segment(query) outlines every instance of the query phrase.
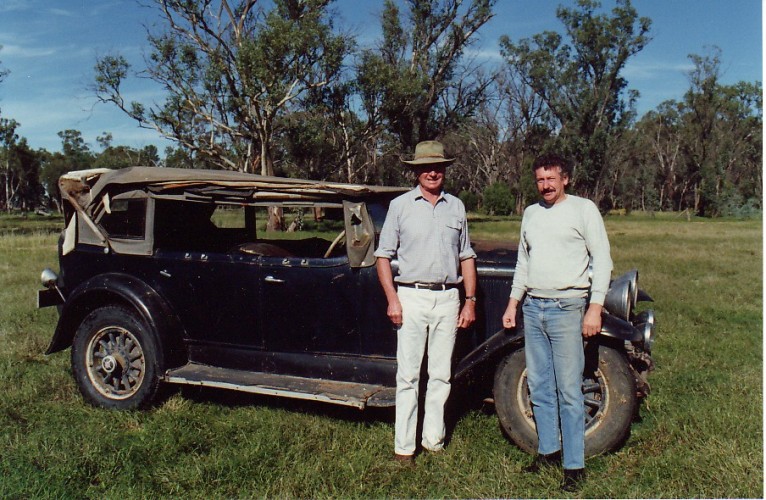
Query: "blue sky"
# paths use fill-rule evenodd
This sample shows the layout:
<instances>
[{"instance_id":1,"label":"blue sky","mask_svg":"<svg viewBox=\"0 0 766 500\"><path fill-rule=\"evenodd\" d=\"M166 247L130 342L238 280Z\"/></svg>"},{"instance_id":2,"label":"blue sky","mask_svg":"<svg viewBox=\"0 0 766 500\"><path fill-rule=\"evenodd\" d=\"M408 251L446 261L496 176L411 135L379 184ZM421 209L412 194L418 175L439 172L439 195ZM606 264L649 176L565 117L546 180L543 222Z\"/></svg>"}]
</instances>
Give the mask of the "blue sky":
<instances>
[{"instance_id":1,"label":"blue sky","mask_svg":"<svg viewBox=\"0 0 766 500\"><path fill-rule=\"evenodd\" d=\"M113 106L98 103L88 87L93 81L93 67L98 56L120 53L140 67L146 47L144 26L157 22L155 11L141 6L135 0L0 0L0 67L11 72L0 85L0 116L14 119L21 123L18 133L27 139L32 147L58 151L61 145L57 132L67 129L79 129L92 149L98 150L96 139L102 132L111 132L115 143L138 147L154 144L162 150L169 144L152 131L143 130ZM688 88L689 54L707 54L707 46L716 45L722 49L722 83L732 84L741 81L762 81L762 5L760 0L632 0L640 15L652 19L652 42L629 62L623 74L629 80L629 87L639 91L638 112L642 114L668 99L680 99ZM572 5L571 0L498 0L496 15L480 32L480 43L473 48L489 62L499 62L498 38L505 34L515 41L545 30L561 30L555 14L557 4ZM337 0L335 4L339 14L335 23L356 33L359 45L371 45L378 36L377 16L383 1L369 0ZM126 83L127 99L148 103L161 101L162 95L152 82L132 80ZM613 1L601 0L604 7L611 8Z\"/></svg>"}]
</instances>

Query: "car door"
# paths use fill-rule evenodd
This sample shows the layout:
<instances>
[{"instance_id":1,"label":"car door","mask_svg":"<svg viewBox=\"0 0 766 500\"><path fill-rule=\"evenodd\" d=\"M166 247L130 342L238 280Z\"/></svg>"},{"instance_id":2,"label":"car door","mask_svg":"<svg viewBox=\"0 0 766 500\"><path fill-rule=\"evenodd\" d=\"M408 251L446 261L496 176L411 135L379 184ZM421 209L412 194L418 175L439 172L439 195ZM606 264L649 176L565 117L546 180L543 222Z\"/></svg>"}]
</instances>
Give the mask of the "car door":
<instances>
[{"instance_id":1,"label":"car door","mask_svg":"<svg viewBox=\"0 0 766 500\"><path fill-rule=\"evenodd\" d=\"M155 282L183 325L192 353L210 354L215 351L238 348L262 349L264 340L259 328L259 305L260 288L258 256L232 251L233 236L241 229L227 227L210 219L217 217L218 208L211 205L184 203L169 201L158 204L155 225L156 248L154 258ZM227 211L224 216L239 222L241 214L236 211Z\"/></svg>"},{"instance_id":2,"label":"car door","mask_svg":"<svg viewBox=\"0 0 766 500\"><path fill-rule=\"evenodd\" d=\"M315 257L273 257L261 256L260 283L262 312L261 319L266 349L273 353L301 355L310 358L316 354L345 356L359 353L359 336L357 308L354 300L357 294L357 287L354 275L345 256L327 258Z\"/></svg>"}]
</instances>

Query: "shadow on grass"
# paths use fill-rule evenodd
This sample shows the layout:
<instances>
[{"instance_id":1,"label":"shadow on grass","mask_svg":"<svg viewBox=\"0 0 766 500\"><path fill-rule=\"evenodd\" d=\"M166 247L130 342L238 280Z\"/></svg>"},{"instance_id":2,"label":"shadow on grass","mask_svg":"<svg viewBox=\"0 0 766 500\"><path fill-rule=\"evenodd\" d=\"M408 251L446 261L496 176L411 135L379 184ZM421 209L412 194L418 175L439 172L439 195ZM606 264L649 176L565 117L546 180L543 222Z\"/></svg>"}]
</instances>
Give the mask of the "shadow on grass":
<instances>
[{"instance_id":1,"label":"shadow on grass","mask_svg":"<svg viewBox=\"0 0 766 500\"><path fill-rule=\"evenodd\" d=\"M394 407L369 407L363 410L352 407L322 402L275 396L252 394L232 390L191 386L183 386L178 389L184 399L200 403L211 403L233 408L256 406L314 415L356 423L370 423L387 422L394 423Z\"/></svg>"}]
</instances>

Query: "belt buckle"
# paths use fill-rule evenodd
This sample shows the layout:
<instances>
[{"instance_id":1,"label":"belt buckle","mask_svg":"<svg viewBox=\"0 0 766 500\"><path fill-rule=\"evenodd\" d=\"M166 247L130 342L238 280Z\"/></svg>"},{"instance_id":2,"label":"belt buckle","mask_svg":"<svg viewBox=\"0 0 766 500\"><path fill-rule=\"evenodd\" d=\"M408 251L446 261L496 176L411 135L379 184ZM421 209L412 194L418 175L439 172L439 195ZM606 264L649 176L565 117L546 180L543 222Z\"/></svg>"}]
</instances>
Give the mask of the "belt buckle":
<instances>
[{"instance_id":1,"label":"belt buckle","mask_svg":"<svg viewBox=\"0 0 766 500\"><path fill-rule=\"evenodd\" d=\"M443 284L435 283L415 283L415 289L424 289L432 291L443 291L447 289L447 285L442 283Z\"/></svg>"}]
</instances>

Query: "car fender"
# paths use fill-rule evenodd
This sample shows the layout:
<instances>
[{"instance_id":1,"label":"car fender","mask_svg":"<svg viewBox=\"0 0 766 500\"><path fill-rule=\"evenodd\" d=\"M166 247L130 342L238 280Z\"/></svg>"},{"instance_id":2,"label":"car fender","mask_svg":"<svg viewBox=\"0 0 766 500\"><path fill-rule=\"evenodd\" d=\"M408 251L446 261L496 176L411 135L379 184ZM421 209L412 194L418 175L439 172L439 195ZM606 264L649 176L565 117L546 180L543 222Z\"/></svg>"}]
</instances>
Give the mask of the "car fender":
<instances>
[{"instance_id":1,"label":"car fender","mask_svg":"<svg viewBox=\"0 0 766 500\"><path fill-rule=\"evenodd\" d=\"M644 340L642 332L627 321L610 314L602 314L602 325L600 335L626 341L637 342Z\"/></svg>"},{"instance_id":2,"label":"car fender","mask_svg":"<svg viewBox=\"0 0 766 500\"><path fill-rule=\"evenodd\" d=\"M514 350L524 347L524 335L523 328L515 328L513 329L503 329L497 332L459 361L453 377L457 380L463 377L473 369L495 358L497 354L506 354L509 350L509 345ZM598 336L612 338L624 341L638 342L644 340L641 331L628 322L610 314L602 314L602 329Z\"/></svg>"},{"instance_id":3,"label":"car fender","mask_svg":"<svg viewBox=\"0 0 766 500\"><path fill-rule=\"evenodd\" d=\"M157 341L163 353L171 358L166 361L175 364L177 357L183 357L182 339L182 328L176 316L161 296L151 286L136 278L122 273L106 273L92 277L81 284L70 293L64 305L53 337L45 354L51 354L65 349L71 346L75 332L83 319L93 310L104 305L116 303L126 305L137 313Z\"/></svg>"},{"instance_id":4,"label":"car fender","mask_svg":"<svg viewBox=\"0 0 766 500\"><path fill-rule=\"evenodd\" d=\"M500 354L504 354L509 351L509 345L512 349L516 349L523 345L524 337L522 328L516 328L512 329L501 329L460 360L455 370L454 378L458 380L464 377L475 368L483 365L490 360L494 359Z\"/></svg>"}]
</instances>

